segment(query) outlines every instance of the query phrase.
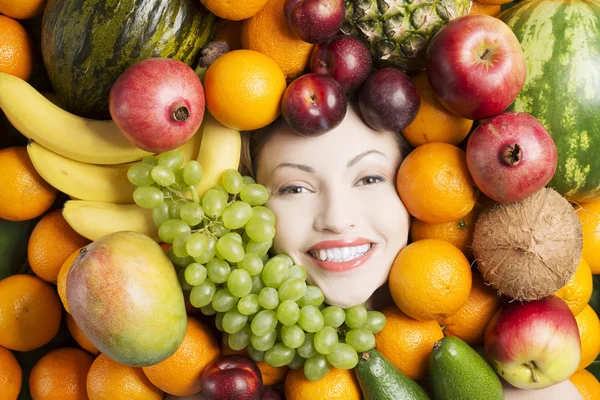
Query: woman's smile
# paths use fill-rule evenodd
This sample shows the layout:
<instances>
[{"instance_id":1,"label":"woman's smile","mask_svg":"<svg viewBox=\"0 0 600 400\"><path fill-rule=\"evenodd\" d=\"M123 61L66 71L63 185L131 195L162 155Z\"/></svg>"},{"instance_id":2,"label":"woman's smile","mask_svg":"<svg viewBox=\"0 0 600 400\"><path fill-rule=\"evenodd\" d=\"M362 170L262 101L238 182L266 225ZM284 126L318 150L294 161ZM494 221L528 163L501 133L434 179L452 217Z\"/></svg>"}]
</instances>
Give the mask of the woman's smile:
<instances>
[{"instance_id":1,"label":"woman's smile","mask_svg":"<svg viewBox=\"0 0 600 400\"><path fill-rule=\"evenodd\" d=\"M350 239L331 240L319 242L309 249L306 253L312 258L312 262L319 267L328 271L337 272L344 272L358 267L368 260L376 249L376 243L364 238L348 238Z\"/></svg>"}]
</instances>

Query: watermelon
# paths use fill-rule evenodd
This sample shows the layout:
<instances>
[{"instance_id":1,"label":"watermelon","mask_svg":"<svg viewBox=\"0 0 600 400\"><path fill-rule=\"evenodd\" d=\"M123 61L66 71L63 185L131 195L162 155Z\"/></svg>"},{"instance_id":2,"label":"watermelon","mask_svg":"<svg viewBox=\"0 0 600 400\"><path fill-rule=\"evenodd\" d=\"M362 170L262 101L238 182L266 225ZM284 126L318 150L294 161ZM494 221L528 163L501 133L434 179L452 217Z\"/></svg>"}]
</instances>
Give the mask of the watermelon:
<instances>
[{"instance_id":1,"label":"watermelon","mask_svg":"<svg viewBox=\"0 0 600 400\"><path fill-rule=\"evenodd\" d=\"M525 0L502 12L499 17L511 28L520 42L525 55L527 67L527 79L521 92L508 111L528 112L538 118L551 134L556 144L558 152L558 163L556 173L548 185L570 200L577 202L588 202L600 198L600 0Z\"/></svg>"},{"instance_id":2,"label":"watermelon","mask_svg":"<svg viewBox=\"0 0 600 400\"><path fill-rule=\"evenodd\" d=\"M67 110L82 116L104 119L109 117L108 106L109 92L114 82L128 67L141 60L154 57L173 58L192 65L196 62L200 51L211 36L215 16L205 9L198 0L49 0L45 9L42 24L42 49L43 61L54 89Z\"/></svg>"}]
</instances>

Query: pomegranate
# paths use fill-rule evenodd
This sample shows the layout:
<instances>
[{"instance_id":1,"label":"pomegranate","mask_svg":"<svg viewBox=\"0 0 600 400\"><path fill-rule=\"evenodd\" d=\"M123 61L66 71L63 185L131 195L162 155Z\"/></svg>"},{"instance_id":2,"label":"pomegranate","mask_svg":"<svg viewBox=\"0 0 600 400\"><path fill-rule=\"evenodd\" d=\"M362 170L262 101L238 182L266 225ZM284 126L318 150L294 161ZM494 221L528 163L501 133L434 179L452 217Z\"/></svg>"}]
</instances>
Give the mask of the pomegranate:
<instances>
[{"instance_id":1,"label":"pomegranate","mask_svg":"<svg viewBox=\"0 0 600 400\"><path fill-rule=\"evenodd\" d=\"M557 163L557 151L556 146L551 136L540 122L530 114L524 113L506 112L484 122L472 132L467 144L466 153L467 165L474 181L480 190L487 196L495 201L504 203L523 200L545 186L551 179L556 171Z\"/></svg>"},{"instance_id":2,"label":"pomegranate","mask_svg":"<svg viewBox=\"0 0 600 400\"><path fill-rule=\"evenodd\" d=\"M141 149L151 152L161 152L175 149L192 137L199 128L204 117L205 101L203 86L195 72L186 64L178 60L165 58L151 58L139 62L128 68L117 80L111 88L109 100L109 109L112 118L130 142Z\"/></svg>"}]
</instances>

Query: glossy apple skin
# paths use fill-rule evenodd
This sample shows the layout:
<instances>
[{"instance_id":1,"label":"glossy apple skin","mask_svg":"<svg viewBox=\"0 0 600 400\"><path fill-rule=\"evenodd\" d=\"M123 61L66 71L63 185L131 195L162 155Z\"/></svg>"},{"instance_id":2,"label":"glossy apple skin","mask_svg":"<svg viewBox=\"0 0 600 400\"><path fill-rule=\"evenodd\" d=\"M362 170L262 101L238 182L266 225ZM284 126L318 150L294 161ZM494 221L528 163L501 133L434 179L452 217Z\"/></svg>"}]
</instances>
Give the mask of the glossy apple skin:
<instances>
[{"instance_id":1,"label":"glossy apple skin","mask_svg":"<svg viewBox=\"0 0 600 400\"><path fill-rule=\"evenodd\" d=\"M372 59L370 51L365 44L354 36L344 35L338 35L326 42L316 46L311 56L310 64L311 72L332 77L343 87L345 93L349 93L353 91L361 85L371 72L372 64Z\"/></svg>"},{"instance_id":2,"label":"glossy apple skin","mask_svg":"<svg viewBox=\"0 0 600 400\"><path fill-rule=\"evenodd\" d=\"M262 380L262 375L258 367L255 362L248 358L240 355L233 354L224 356L215 360L206 367L201 377L201 392L205 400L260 400L263 387Z\"/></svg>"},{"instance_id":3,"label":"glossy apple skin","mask_svg":"<svg viewBox=\"0 0 600 400\"><path fill-rule=\"evenodd\" d=\"M283 398L279 391L270 386L264 386L262 394L260 400L283 400Z\"/></svg>"},{"instance_id":4,"label":"glossy apple skin","mask_svg":"<svg viewBox=\"0 0 600 400\"><path fill-rule=\"evenodd\" d=\"M512 302L498 310L486 328L484 340L485 351L492 366L500 376L513 386L523 389L543 389L568 379L577 370L581 356L581 344L576 320L565 301L555 296L524 303Z\"/></svg>"},{"instance_id":5,"label":"glossy apple skin","mask_svg":"<svg viewBox=\"0 0 600 400\"><path fill-rule=\"evenodd\" d=\"M405 128L415 119L420 107L420 96L414 83L408 75L396 68L383 68L369 75L360 89L358 98L360 111L366 123L374 130L399 132Z\"/></svg>"},{"instance_id":6,"label":"glossy apple skin","mask_svg":"<svg viewBox=\"0 0 600 400\"><path fill-rule=\"evenodd\" d=\"M488 118L499 114L507 109L519 93L526 79L526 67L524 55L517 38L508 26L499 19L486 15L467 15L451 21L432 38L426 54L426 70L431 86L442 102L450 111L462 117L475 120Z\"/></svg>"},{"instance_id":7,"label":"glossy apple skin","mask_svg":"<svg viewBox=\"0 0 600 400\"><path fill-rule=\"evenodd\" d=\"M284 3L284 12L288 24L292 31L301 39L306 42L315 44L325 42L337 34L341 29L345 16L345 9L344 0L286 0Z\"/></svg>"},{"instance_id":8,"label":"glossy apple skin","mask_svg":"<svg viewBox=\"0 0 600 400\"><path fill-rule=\"evenodd\" d=\"M510 202L523 200L544 187L552 178L557 168L557 149L554 141L543 125L534 117L527 113L506 112L485 121L472 132L467 142L466 155L468 169L474 181L480 190L488 197L498 202Z\"/></svg>"},{"instance_id":9,"label":"glossy apple skin","mask_svg":"<svg viewBox=\"0 0 600 400\"><path fill-rule=\"evenodd\" d=\"M334 128L342 122L347 110L347 100L342 86L330 77L311 73L302 76L294 80L285 91L282 98L282 116L296 133L306 136L318 136Z\"/></svg>"}]
</instances>

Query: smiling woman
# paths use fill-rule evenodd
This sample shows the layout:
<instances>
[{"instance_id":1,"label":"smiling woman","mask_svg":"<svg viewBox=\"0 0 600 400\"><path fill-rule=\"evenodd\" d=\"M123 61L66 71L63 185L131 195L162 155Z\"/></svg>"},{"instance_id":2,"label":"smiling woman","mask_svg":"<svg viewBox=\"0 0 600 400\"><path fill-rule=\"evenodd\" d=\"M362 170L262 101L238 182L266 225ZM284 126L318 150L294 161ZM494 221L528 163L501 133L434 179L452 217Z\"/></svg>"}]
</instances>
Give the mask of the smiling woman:
<instances>
[{"instance_id":1,"label":"smiling woman","mask_svg":"<svg viewBox=\"0 0 600 400\"><path fill-rule=\"evenodd\" d=\"M342 123L330 131L317 137L302 137L297 134L281 119L264 130L247 134L244 141L243 172L253 176L257 182L267 187L271 195L267 205L275 214L277 219L274 252L288 254L295 262L307 268L309 282L320 287L327 303L345 308L364 303L386 282L392 264L398 252L407 244L410 218L396 191L395 180L399 166L408 149L401 136L392 132L378 132L368 127L361 118L355 106L350 106Z\"/></svg>"}]
</instances>

